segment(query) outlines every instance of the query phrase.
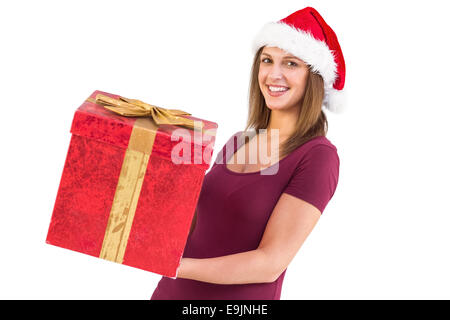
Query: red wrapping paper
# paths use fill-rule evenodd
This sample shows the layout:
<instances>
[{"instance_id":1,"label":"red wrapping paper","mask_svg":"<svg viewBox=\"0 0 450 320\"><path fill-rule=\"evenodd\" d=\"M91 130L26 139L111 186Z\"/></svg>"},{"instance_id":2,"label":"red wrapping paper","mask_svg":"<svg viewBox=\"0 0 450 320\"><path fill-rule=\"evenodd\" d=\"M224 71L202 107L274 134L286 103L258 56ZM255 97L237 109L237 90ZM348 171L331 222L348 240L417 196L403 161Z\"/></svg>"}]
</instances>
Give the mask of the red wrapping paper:
<instances>
[{"instance_id":1,"label":"red wrapping paper","mask_svg":"<svg viewBox=\"0 0 450 320\"><path fill-rule=\"evenodd\" d=\"M202 121L204 126L202 139L194 141L194 131L183 127L165 124L158 126L132 223L122 263L123 264L174 278L185 246L206 169L209 167L215 139L216 123L183 114L186 118ZM136 118L120 116L95 103L86 100L75 113L71 129L72 136L47 236L46 243L94 256L99 257L124 158ZM191 154L187 156L191 164L174 164L171 159L172 148L181 143L190 143ZM170 141L173 130L184 128L184 137L190 136L190 140ZM94 99L98 93L115 98L119 96L95 90L90 97Z\"/></svg>"}]
</instances>

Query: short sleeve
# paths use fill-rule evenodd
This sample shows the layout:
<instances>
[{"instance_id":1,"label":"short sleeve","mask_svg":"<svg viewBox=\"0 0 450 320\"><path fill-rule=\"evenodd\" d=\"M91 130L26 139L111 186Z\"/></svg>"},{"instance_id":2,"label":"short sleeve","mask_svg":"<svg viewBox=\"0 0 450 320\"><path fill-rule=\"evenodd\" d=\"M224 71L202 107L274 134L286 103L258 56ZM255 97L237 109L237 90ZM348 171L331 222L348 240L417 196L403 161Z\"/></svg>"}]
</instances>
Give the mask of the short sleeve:
<instances>
[{"instance_id":1,"label":"short sleeve","mask_svg":"<svg viewBox=\"0 0 450 320\"><path fill-rule=\"evenodd\" d=\"M334 194L338 183L340 161L336 149L327 145L317 145L309 149L297 166L284 191L286 193L301 199L313 205L320 210L321 215Z\"/></svg>"}]
</instances>

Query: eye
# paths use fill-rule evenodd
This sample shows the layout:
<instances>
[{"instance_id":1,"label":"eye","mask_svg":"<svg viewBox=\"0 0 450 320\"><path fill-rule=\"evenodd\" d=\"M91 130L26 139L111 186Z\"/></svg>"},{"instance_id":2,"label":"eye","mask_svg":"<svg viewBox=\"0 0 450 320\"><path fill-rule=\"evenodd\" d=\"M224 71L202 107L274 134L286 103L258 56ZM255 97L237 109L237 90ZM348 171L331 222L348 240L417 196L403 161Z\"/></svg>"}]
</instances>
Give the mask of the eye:
<instances>
[{"instance_id":1,"label":"eye","mask_svg":"<svg viewBox=\"0 0 450 320\"><path fill-rule=\"evenodd\" d=\"M264 58L260 61L264 63L265 63L265 61L269 60L270 62L270 59L268 58Z\"/></svg>"},{"instance_id":2,"label":"eye","mask_svg":"<svg viewBox=\"0 0 450 320\"><path fill-rule=\"evenodd\" d=\"M297 66L297 63L296 63L292 61L288 61L288 66L290 62L292 64L289 66Z\"/></svg>"}]
</instances>

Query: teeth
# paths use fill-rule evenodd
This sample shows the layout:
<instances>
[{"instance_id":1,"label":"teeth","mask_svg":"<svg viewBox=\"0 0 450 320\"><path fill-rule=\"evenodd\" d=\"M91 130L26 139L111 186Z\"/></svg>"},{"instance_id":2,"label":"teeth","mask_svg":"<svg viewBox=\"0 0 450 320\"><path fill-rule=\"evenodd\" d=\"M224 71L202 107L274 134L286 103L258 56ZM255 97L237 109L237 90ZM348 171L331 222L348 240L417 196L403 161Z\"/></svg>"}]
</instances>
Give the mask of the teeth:
<instances>
[{"instance_id":1,"label":"teeth","mask_svg":"<svg viewBox=\"0 0 450 320\"><path fill-rule=\"evenodd\" d=\"M272 91L279 92L283 91L287 91L289 89L285 87L275 87L269 86L269 90Z\"/></svg>"}]
</instances>

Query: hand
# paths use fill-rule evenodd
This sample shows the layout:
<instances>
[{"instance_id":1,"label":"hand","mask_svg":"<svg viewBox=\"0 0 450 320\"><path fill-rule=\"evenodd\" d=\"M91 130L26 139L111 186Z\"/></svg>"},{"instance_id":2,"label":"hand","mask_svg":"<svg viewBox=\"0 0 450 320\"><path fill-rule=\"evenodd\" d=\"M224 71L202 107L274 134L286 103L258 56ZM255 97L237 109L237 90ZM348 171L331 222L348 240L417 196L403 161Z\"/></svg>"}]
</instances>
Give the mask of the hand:
<instances>
[{"instance_id":1,"label":"hand","mask_svg":"<svg viewBox=\"0 0 450 320\"><path fill-rule=\"evenodd\" d=\"M182 262L184 258L181 258L180 261L179 266L177 268L175 278L176 279L178 278L180 269L182 264Z\"/></svg>"}]
</instances>

